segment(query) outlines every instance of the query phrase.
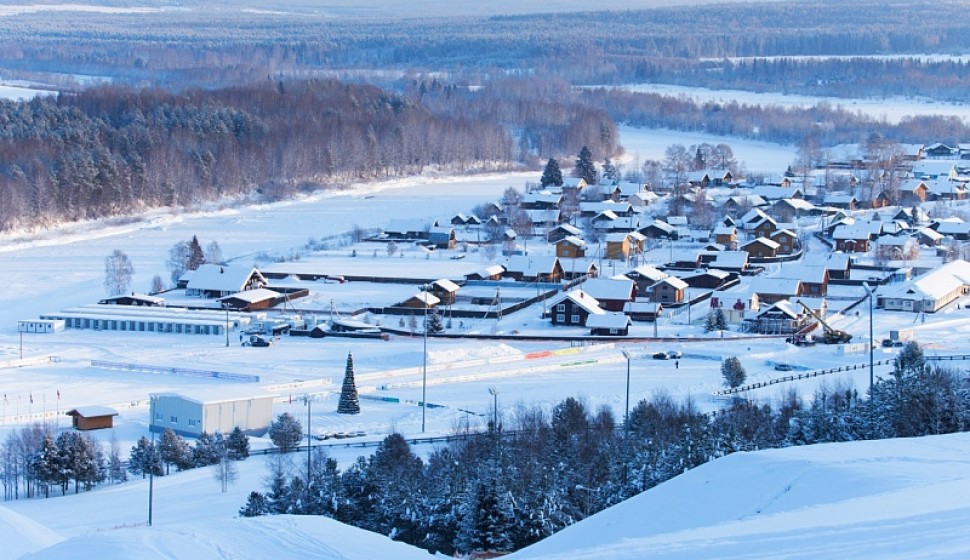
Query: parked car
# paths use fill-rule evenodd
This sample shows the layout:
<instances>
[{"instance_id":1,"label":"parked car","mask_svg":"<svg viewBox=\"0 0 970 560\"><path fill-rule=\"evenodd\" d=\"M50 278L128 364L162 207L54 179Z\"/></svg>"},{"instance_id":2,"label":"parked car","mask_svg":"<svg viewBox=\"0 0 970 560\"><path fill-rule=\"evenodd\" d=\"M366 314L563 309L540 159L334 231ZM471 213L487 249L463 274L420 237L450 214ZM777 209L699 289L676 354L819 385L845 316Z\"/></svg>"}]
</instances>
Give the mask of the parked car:
<instances>
[{"instance_id":1,"label":"parked car","mask_svg":"<svg viewBox=\"0 0 970 560\"><path fill-rule=\"evenodd\" d=\"M247 340L242 341L242 346L261 347L270 347L272 344L272 340L256 335L251 335Z\"/></svg>"},{"instance_id":2,"label":"parked car","mask_svg":"<svg viewBox=\"0 0 970 560\"><path fill-rule=\"evenodd\" d=\"M779 363L774 366L775 371L791 371L795 369L793 365L785 363Z\"/></svg>"},{"instance_id":3,"label":"parked car","mask_svg":"<svg viewBox=\"0 0 970 560\"><path fill-rule=\"evenodd\" d=\"M653 359L665 360L668 359L668 354L665 352L657 352L652 355Z\"/></svg>"},{"instance_id":4,"label":"parked car","mask_svg":"<svg viewBox=\"0 0 970 560\"><path fill-rule=\"evenodd\" d=\"M682 357L682 352L674 350L672 350L667 352L667 358L670 359L681 359Z\"/></svg>"},{"instance_id":5,"label":"parked car","mask_svg":"<svg viewBox=\"0 0 970 560\"><path fill-rule=\"evenodd\" d=\"M893 346L894 341L888 338L887 339L883 339L881 342L881 346L884 347L888 348Z\"/></svg>"}]
</instances>

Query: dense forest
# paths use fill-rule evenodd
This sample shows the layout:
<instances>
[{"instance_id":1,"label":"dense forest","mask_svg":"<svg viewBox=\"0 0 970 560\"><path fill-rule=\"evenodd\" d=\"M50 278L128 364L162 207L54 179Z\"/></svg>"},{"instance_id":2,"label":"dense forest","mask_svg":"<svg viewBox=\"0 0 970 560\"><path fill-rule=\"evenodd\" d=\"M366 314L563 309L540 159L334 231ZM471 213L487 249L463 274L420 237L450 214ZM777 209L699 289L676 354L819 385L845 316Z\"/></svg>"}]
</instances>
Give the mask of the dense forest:
<instances>
[{"instance_id":1,"label":"dense forest","mask_svg":"<svg viewBox=\"0 0 970 560\"><path fill-rule=\"evenodd\" d=\"M662 392L633 406L626 426L621 426L609 408L592 410L579 399L569 398L547 411L522 405L490 426L487 433L474 434L432 452L426 461L418 457L401 435L389 435L375 453L340 471L335 461L319 456L311 462L309 478L302 457L292 464L283 455L274 463L266 492L254 491L240 513L247 516L277 513L323 515L438 552L509 551L527 546L580 520L706 462L733 452L828 442L949 433L970 429L970 390L965 375L928 366L919 345L911 342L897 357L893 374L876 381L867 400L848 387L824 387L806 401L793 392L774 406L737 399L714 414L701 413L691 401L678 402Z\"/></svg>"},{"instance_id":2,"label":"dense forest","mask_svg":"<svg viewBox=\"0 0 970 560\"><path fill-rule=\"evenodd\" d=\"M0 102L0 230L47 225L58 222L130 214L141 209L162 206L184 207L224 197L258 194L264 201L283 198L305 190L382 177L418 174L430 167L451 172L507 168L539 148L543 154L575 153L585 144L606 158L618 151L615 124L603 110L564 101L544 102L536 95L519 101L515 108L498 108L501 91L479 94L431 82L423 95L426 103L365 85L350 85L330 80L276 82L264 80L256 84L212 90L165 91L104 86L54 98L38 98L30 102ZM516 128L525 143L519 147L509 131Z\"/></svg>"},{"instance_id":3,"label":"dense forest","mask_svg":"<svg viewBox=\"0 0 970 560\"><path fill-rule=\"evenodd\" d=\"M179 88L246 84L267 77L336 77L385 84L411 72L437 72L451 82L479 84L501 75L526 74L558 78L574 84L611 84L647 81L854 96L908 93L966 101L968 74L965 60L933 61L912 57L865 58L873 56L938 53L966 53L970 47L970 13L963 2L948 0L928 5L911 1L815 2L772 2L690 6L624 11L426 19L337 18L299 11L249 13L218 3L147 13L30 13L0 18L0 72L6 77L31 78L50 83L79 83L97 75L121 83ZM725 60L736 57L753 57L757 60ZM807 60L792 57L829 57Z\"/></svg>"}]
</instances>

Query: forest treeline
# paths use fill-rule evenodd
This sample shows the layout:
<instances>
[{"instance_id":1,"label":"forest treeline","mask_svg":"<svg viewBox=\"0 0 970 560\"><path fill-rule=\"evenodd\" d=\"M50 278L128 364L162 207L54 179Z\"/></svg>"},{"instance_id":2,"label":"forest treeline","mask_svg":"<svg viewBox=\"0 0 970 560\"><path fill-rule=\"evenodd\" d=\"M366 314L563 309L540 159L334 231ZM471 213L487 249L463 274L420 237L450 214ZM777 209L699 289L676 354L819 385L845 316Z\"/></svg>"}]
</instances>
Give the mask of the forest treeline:
<instances>
[{"instance_id":1,"label":"forest treeline","mask_svg":"<svg viewBox=\"0 0 970 560\"><path fill-rule=\"evenodd\" d=\"M546 537L569 525L709 461L733 452L830 442L951 433L970 429L970 385L965 374L928 367L920 347L912 342L898 354L892 375L877 380L866 400L849 387L822 387L806 402L793 391L774 406L737 399L715 414L701 413L691 401L678 402L663 392L638 403L630 410L629 423L621 428L609 407L592 410L580 399L568 398L548 411L522 405L490 425L487 433L475 434L435 450L425 461L415 454L401 435L389 435L371 457L362 457L341 472L333 460L319 454L311 463L309 477L302 456L291 464L282 455L273 465L266 491L254 491L240 513L245 516L282 513L326 516L427 549L444 553L516 550Z\"/></svg>"},{"instance_id":2,"label":"forest treeline","mask_svg":"<svg viewBox=\"0 0 970 560\"><path fill-rule=\"evenodd\" d=\"M583 102L602 109L618 122L649 128L704 131L713 134L763 140L784 144L801 144L808 139L822 146L831 146L842 143L858 143L874 134L902 143L963 142L970 136L970 122L954 116L932 115L909 116L892 123L824 102L805 108L738 102L700 102L686 97L629 91L624 89L593 88L581 90L580 96ZM780 167L791 162L779 162Z\"/></svg>"},{"instance_id":3,"label":"forest treeline","mask_svg":"<svg viewBox=\"0 0 970 560\"><path fill-rule=\"evenodd\" d=\"M605 157L617 151L616 126L603 110L570 103L568 98L541 103L535 95L520 101L519 111L498 114L480 104L495 102L495 93L480 95L433 83L427 89L427 103L370 86L319 80L277 82L265 80L248 86L178 92L108 86L89 89L77 94L22 102L0 101L0 231L16 227L41 227L58 222L131 214L146 208L164 206L187 207L199 202L258 192L264 200L286 198L303 189L383 177L419 174L430 167L451 172L508 168L522 153L510 131L515 128L549 154L576 153L581 145L596 146Z\"/></svg>"},{"instance_id":4,"label":"forest treeline","mask_svg":"<svg viewBox=\"0 0 970 560\"><path fill-rule=\"evenodd\" d=\"M83 75L104 76L118 83L183 88L246 84L270 76L295 78L332 76L385 83L411 71L444 73L453 82L481 83L498 76L527 74L561 79L573 84L609 84L656 81L763 89L802 89L811 93L859 96L906 92L966 100L966 64L832 58L813 63L765 62L726 65L719 60L732 57L772 57L966 53L970 47L970 12L963 1L943 0L927 5L904 0L847 2L816 0L807 2L768 2L668 7L641 10L484 17L449 17L416 19L331 18L303 13L246 13L224 3L144 14L29 13L0 19L0 69L48 82Z\"/></svg>"}]
</instances>

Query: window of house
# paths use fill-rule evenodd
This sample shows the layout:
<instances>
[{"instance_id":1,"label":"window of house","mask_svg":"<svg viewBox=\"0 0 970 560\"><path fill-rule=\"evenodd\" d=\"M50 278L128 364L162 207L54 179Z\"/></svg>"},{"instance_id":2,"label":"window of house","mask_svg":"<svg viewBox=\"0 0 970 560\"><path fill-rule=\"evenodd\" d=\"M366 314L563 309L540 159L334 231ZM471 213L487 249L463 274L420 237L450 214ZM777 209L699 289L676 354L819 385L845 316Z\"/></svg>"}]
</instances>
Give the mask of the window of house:
<instances>
[{"instance_id":1,"label":"window of house","mask_svg":"<svg viewBox=\"0 0 970 560\"><path fill-rule=\"evenodd\" d=\"M571 316L571 322L574 323L580 323L580 317L578 314L574 314L572 315Z\"/></svg>"},{"instance_id":2,"label":"window of house","mask_svg":"<svg viewBox=\"0 0 970 560\"><path fill-rule=\"evenodd\" d=\"M174 415L170 417L170 422L173 423L178 423L178 417Z\"/></svg>"},{"instance_id":3,"label":"window of house","mask_svg":"<svg viewBox=\"0 0 970 560\"><path fill-rule=\"evenodd\" d=\"M563 314L557 314L556 317L556 321L560 323L564 323L565 321L565 315Z\"/></svg>"},{"instance_id":4,"label":"window of house","mask_svg":"<svg viewBox=\"0 0 970 560\"><path fill-rule=\"evenodd\" d=\"M194 427L197 425L198 421L194 419L189 419L188 422L188 426L190 427Z\"/></svg>"},{"instance_id":5,"label":"window of house","mask_svg":"<svg viewBox=\"0 0 970 560\"><path fill-rule=\"evenodd\" d=\"M565 304L558 304L556 310L559 312L564 312L566 307Z\"/></svg>"}]
</instances>

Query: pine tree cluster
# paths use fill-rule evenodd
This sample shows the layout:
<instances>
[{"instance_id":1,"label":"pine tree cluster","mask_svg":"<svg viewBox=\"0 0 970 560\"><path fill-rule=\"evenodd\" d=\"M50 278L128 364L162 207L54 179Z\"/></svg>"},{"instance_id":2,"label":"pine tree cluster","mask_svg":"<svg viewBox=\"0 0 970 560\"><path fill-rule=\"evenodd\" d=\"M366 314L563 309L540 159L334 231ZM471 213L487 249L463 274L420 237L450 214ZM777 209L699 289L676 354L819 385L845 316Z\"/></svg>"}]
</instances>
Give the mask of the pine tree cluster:
<instances>
[{"instance_id":1,"label":"pine tree cluster","mask_svg":"<svg viewBox=\"0 0 970 560\"><path fill-rule=\"evenodd\" d=\"M308 483L305 473L293 474L281 463L276 464L267 493L253 492L240 512L241 516L284 513L325 516L443 554L514 551L535 542L575 522L704 463L733 452L816 443L944 433L970 429L970 388L966 375L927 367L918 346L904 348L897 362L896 375L877 382L868 401L846 387L818 391L809 405L793 392L775 406L737 400L715 414L700 413L692 401L679 402L662 393L636 404L630 412L629 425L620 430L609 408L592 411L581 401L570 397L547 413L539 407L519 412L509 430L472 433L432 452L425 462L414 454L401 434L390 434L370 458L361 457L342 473L334 461L318 454Z\"/></svg>"}]
</instances>

